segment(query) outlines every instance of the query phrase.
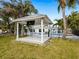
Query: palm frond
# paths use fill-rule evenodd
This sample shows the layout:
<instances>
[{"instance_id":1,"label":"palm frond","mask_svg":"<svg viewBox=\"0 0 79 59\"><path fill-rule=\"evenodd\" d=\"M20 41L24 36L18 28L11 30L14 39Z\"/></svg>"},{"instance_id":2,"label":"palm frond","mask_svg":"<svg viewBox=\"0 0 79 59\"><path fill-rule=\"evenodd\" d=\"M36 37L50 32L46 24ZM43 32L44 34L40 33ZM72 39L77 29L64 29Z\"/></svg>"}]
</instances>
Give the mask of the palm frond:
<instances>
[{"instance_id":1,"label":"palm frond","mask_svg":"<svg viewBox=\"0 0 79 59\"><path fill-rule=\"evenodd\" d=\"M76 0L69 0L67 1L68 3L67 4L69 8L75 8L76 4Z\"/></svg>"},{"instance_id":2,"label":"palm frond","mask_svg":"<svg viewBox=\"0 0 79 59\"><path fill-rule=\"evenodd\" d=\"M59 3L58 8L58 14L60 11L61 5Z\"/></svg>"}]
</instances>

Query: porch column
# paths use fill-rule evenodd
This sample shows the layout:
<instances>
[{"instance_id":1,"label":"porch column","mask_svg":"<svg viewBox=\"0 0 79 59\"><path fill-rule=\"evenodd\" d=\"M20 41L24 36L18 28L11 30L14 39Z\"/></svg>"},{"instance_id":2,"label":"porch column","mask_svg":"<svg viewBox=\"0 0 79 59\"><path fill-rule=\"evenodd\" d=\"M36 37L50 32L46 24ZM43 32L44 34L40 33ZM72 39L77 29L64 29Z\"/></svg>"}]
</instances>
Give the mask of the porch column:
<instances>
[{"instance_id":1,"label":"porch column","mask_svg":"<svg viewBox=\"0 0 79 59\"><path fill-rule=\"evenodd\" d=\"M24 34L24 24L22 24L21 31L21 36L25 35Z\"/></svg>"},{"instance_id":2,"label":"porch column","mask_svg":"<svg viewBox=\"0 0 79 59\"><path fill-rule=\"evenodd\" d=\"M41 42L43 42L43 20L41 20Z\"/></svg>"},{"instance_id":3,"label":"porch column","mask_svg":"<svg viewBox=\"0 0 79 59\"><path fill-rule=\"evenodd\" d=\"M18 40L19 36L19 23L17 21L17 29L16 36L16 40Z\"/></svg>"}]
</instances>

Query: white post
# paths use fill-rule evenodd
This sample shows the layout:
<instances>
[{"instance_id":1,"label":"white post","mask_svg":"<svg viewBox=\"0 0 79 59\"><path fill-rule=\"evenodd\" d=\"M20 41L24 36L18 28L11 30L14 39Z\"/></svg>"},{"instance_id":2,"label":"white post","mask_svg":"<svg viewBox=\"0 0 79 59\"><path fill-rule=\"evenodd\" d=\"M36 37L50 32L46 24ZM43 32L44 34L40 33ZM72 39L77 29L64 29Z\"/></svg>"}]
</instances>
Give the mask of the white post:
<instances>
[{"instance_id":1,"label":"white post","mask_svg":"<svg viewBox=\"0 0 79 59\"><path fill-rule=\"evenodd\" d=\"M43 42L43 20L41 20L41 42Z\"/></svg>"},{"instance_id":2,"label":"white post","mask_svg":"<svg viewBox=\"0 0 79 59\"><path fill-rule=\"evenodd\" d=\"M48 25L48 29L49 31L48 35L50 36L47 37L51 37L51 31L50 33L51 29L50 25Z\"/></svg>"},{"instance_id":3,"label":"white post","mask_svg":"<svg viewBox=\"0 0 79 59\"><path fill-rule=\"evenodd\" d=\"M19 36L19 23L17 21L17 31L16 36L16 40L18 40Z\"/></svg>"}]
</instances>

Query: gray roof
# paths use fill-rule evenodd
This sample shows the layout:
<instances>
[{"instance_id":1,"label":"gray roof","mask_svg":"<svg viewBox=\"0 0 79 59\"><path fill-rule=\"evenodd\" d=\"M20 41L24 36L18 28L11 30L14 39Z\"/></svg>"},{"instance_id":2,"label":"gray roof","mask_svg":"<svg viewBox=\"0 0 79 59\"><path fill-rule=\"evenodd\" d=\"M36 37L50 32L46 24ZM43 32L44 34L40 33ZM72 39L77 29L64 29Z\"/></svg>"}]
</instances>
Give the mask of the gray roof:
<instances>
[{"instance_id":1,"label":"gray roof","mask_svg":"<svg viewBox=\"0 0 79 59\"><path fill-rule=\"evenodd\" d=\"M27 21L37 20L41 19L40 20L42 19L45 20L46 23L52 24L52 22L46 15L40 14L36 14L38 15L33 15L22 17L11 21L13 22L11 23L16 22L26 22L24 21L28 22Z\"/></svg>"}]
</instances>

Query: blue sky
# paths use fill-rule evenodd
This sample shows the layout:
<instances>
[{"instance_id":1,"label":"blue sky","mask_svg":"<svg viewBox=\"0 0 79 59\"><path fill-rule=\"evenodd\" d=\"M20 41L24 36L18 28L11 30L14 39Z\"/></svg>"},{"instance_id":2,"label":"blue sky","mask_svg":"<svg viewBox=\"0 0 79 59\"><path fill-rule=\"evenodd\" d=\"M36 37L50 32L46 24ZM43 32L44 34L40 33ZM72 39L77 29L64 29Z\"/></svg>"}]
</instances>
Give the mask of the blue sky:
<instances>
[{"instance_id":1,"label":"blue sky","mask_svg":"<svg viewBox=\"0 0 79 59\"><path fill-rule=\"evenodd\" d=\"M56 1L57 0L32 0L33 5L35 6L40 14L44 14L48 15L48 17L52 20L62 18L62 15L61 10L59 14L57 9L58 5ZM69 15L73 10L71 9L66 8L66 15ZM77 6L74 10L77 11L79 11L79 7L78 9L79 6Z\"/></svg>"}]
</instances>

